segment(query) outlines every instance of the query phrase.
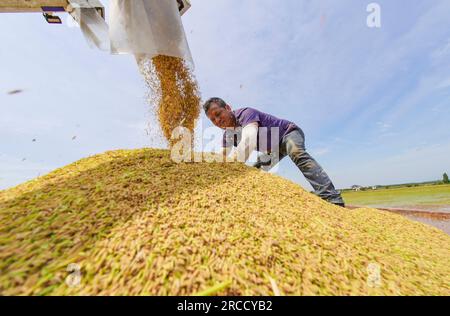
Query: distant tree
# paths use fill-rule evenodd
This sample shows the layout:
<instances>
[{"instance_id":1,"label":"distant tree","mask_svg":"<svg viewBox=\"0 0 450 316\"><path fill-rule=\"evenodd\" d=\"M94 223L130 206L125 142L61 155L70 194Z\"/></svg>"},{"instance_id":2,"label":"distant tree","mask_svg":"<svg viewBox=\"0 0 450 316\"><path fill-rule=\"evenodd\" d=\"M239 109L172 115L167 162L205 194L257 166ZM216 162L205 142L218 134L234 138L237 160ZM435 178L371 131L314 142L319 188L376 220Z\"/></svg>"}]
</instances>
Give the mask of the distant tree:
<instances>
[{"instance_id":1,"label":"distant tree","mask_svg":"<svg viewBox=\"0 0 450 316\"><path fill-rule=\"evenodd\" d=\"M445 174L444 172L443 177L443 183L448 184L450 183L449 178L446 172Z\"/></svg>"}]
</instances>

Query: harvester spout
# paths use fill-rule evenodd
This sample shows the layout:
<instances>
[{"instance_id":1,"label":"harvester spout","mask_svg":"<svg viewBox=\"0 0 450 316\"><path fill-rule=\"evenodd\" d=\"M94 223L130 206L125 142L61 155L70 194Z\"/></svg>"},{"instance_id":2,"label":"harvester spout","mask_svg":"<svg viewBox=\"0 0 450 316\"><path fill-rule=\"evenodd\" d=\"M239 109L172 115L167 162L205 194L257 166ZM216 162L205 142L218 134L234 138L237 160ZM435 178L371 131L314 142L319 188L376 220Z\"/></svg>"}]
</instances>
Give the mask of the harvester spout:
<instances>
[{"instance_id":1,"label":"harvester spout","mask_svg":"<svg viewBox=\"0 0 450 316\"><path fill-rule=\"evenodd\" d=\"M163 55L182 58L192 64L192 58L182 23L180 13L182 14L188 9L190 5L188 1L175 0L171 1L151 0L112 0L110 12L110 29L111 51L116 54L133 54L136 56L145 56L151 58L158 55Z\"/></svg>"},{"instance_id":2,"label":"harvester spout","mask_svg":"<svg viewBox=\"0 0 450 316\"><path fill-rule=\"evenodd\" d=\"M58 14L67 12L78 22L85 37L91 45L105 51L109 51L114 54L132 54L136 56L145 56L151 58L158 55L164 55L182 58L193 65L192 58L181 20L181 15L185 13L191 6L188 0L110 0L109 27L105 20L105 10L100 0L1 0L0 5L0 12L13 13L38 12L42 13L48 23L61 25L62 21Z\"/></svg>"}]
</instances>

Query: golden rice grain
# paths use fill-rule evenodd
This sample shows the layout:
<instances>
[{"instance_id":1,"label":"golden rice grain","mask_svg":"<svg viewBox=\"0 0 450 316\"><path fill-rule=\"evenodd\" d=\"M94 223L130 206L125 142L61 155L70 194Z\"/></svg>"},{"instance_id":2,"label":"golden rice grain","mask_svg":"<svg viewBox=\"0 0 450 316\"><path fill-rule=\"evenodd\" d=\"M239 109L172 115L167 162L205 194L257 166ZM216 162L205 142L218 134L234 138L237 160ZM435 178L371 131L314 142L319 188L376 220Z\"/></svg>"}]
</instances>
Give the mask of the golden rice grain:
<instances>
[{"instance_id":1,"label":"golden rice grain","mask_svg":"<svg viewBox=\"0 0 450 316\"><path fill-rule=\"evenodd\" d=\"M0 193L0 295L317 295L450 295L450 237L437 229L411 221L400 216L372 209L347 210L328 204L290 181L238 164L208 163L172 163L169 151L143 149L112 151L84 159L39 178ZM67 270L69 264L77 264L80 284L71 285L78 277Z\"/></svg>"},{"instance_id":2,"label":"golden rice grain","mask_svg":"<svg viewBox=\"0 0 450 316\"><path fill-rule=\"evenodd\" d=\"M200 114L200 98L197 83L191 70L183 59L174 57L159 55L150 60L145 57L139 57L138 62L140 70L149 89L149 100L151 105L154 109L153 113L157 116L160 127L167 142L172 146L174 142L172 138L172 133L174 129L181 126L187 128L193 136L196 122Z\"/></svg>"}]
</instances>

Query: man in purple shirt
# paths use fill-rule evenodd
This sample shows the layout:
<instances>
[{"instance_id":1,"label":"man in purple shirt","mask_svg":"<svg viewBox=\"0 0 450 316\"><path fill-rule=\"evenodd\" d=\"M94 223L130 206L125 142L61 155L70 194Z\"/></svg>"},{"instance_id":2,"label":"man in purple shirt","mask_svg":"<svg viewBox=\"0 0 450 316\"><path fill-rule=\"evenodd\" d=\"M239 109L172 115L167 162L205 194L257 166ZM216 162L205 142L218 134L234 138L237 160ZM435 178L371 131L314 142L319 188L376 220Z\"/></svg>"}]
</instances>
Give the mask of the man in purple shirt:
<instances>
[{"instance_id":1,"label":"man in purple shirt","mask_svg":"<svg viewBox=\"0 0 450 316\"><path fill-rule=\"evenodd\" d=\"M261 152L255 167L268 171L280 161L287 156L294 162L314 189L316 195L331 203L344 207L344 202L340 194L335 188L331 180L319 164L305 151L305 137L303 132L296 124L259 111L252 108L244 108L233 111L225 101L219 98L211 98L204 105L205 113L214 125L224 130L223 141L223 152L233 161L238 160L245 163L254 150Z\"/></svg>"}]
</instances>

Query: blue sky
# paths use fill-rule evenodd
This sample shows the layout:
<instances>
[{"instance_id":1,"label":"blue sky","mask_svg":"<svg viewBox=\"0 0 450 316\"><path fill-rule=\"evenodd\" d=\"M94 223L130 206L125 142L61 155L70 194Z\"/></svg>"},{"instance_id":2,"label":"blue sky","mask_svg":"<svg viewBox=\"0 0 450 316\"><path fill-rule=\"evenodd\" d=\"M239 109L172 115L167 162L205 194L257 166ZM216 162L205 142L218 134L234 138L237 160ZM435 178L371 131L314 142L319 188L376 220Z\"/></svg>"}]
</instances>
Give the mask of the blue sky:
<instances>
[{"instance_id":1,"label":"blue sky","mask_svg":"<svg viewBox=\"0 0 450 316\"><path fill-rule=\"evenodd\" d=\"M372 1L352 0L333 1L267 0L192 0L192 8L182 18L196 67L195 71L203 97L220 96L236 108L250 106L296 122L306 133L308 150L324 167L339 188L348 187L354 184L367 185L433 180L441 178L443 172L450 172L450 25L448 17L450 2L446 0L395 1L377 1L381 7L381 28L368 28L366 7ZM160 146L159 141L150 138L145 130L154 128L148 106L145 101L146 89L133 58L129 56L112 56L88 47L78 27L47 25L40 14L1 14L0 19L0 169L0 189L10 187L87 156L114 149ZM281 163L278 173L299 183L309 190L309 186L292 163L287 159ZM23 88L23 93L9 96L7 91ZM202 115L201 128L211 127L210 123Z\"/></svg>"}]
</instances>

